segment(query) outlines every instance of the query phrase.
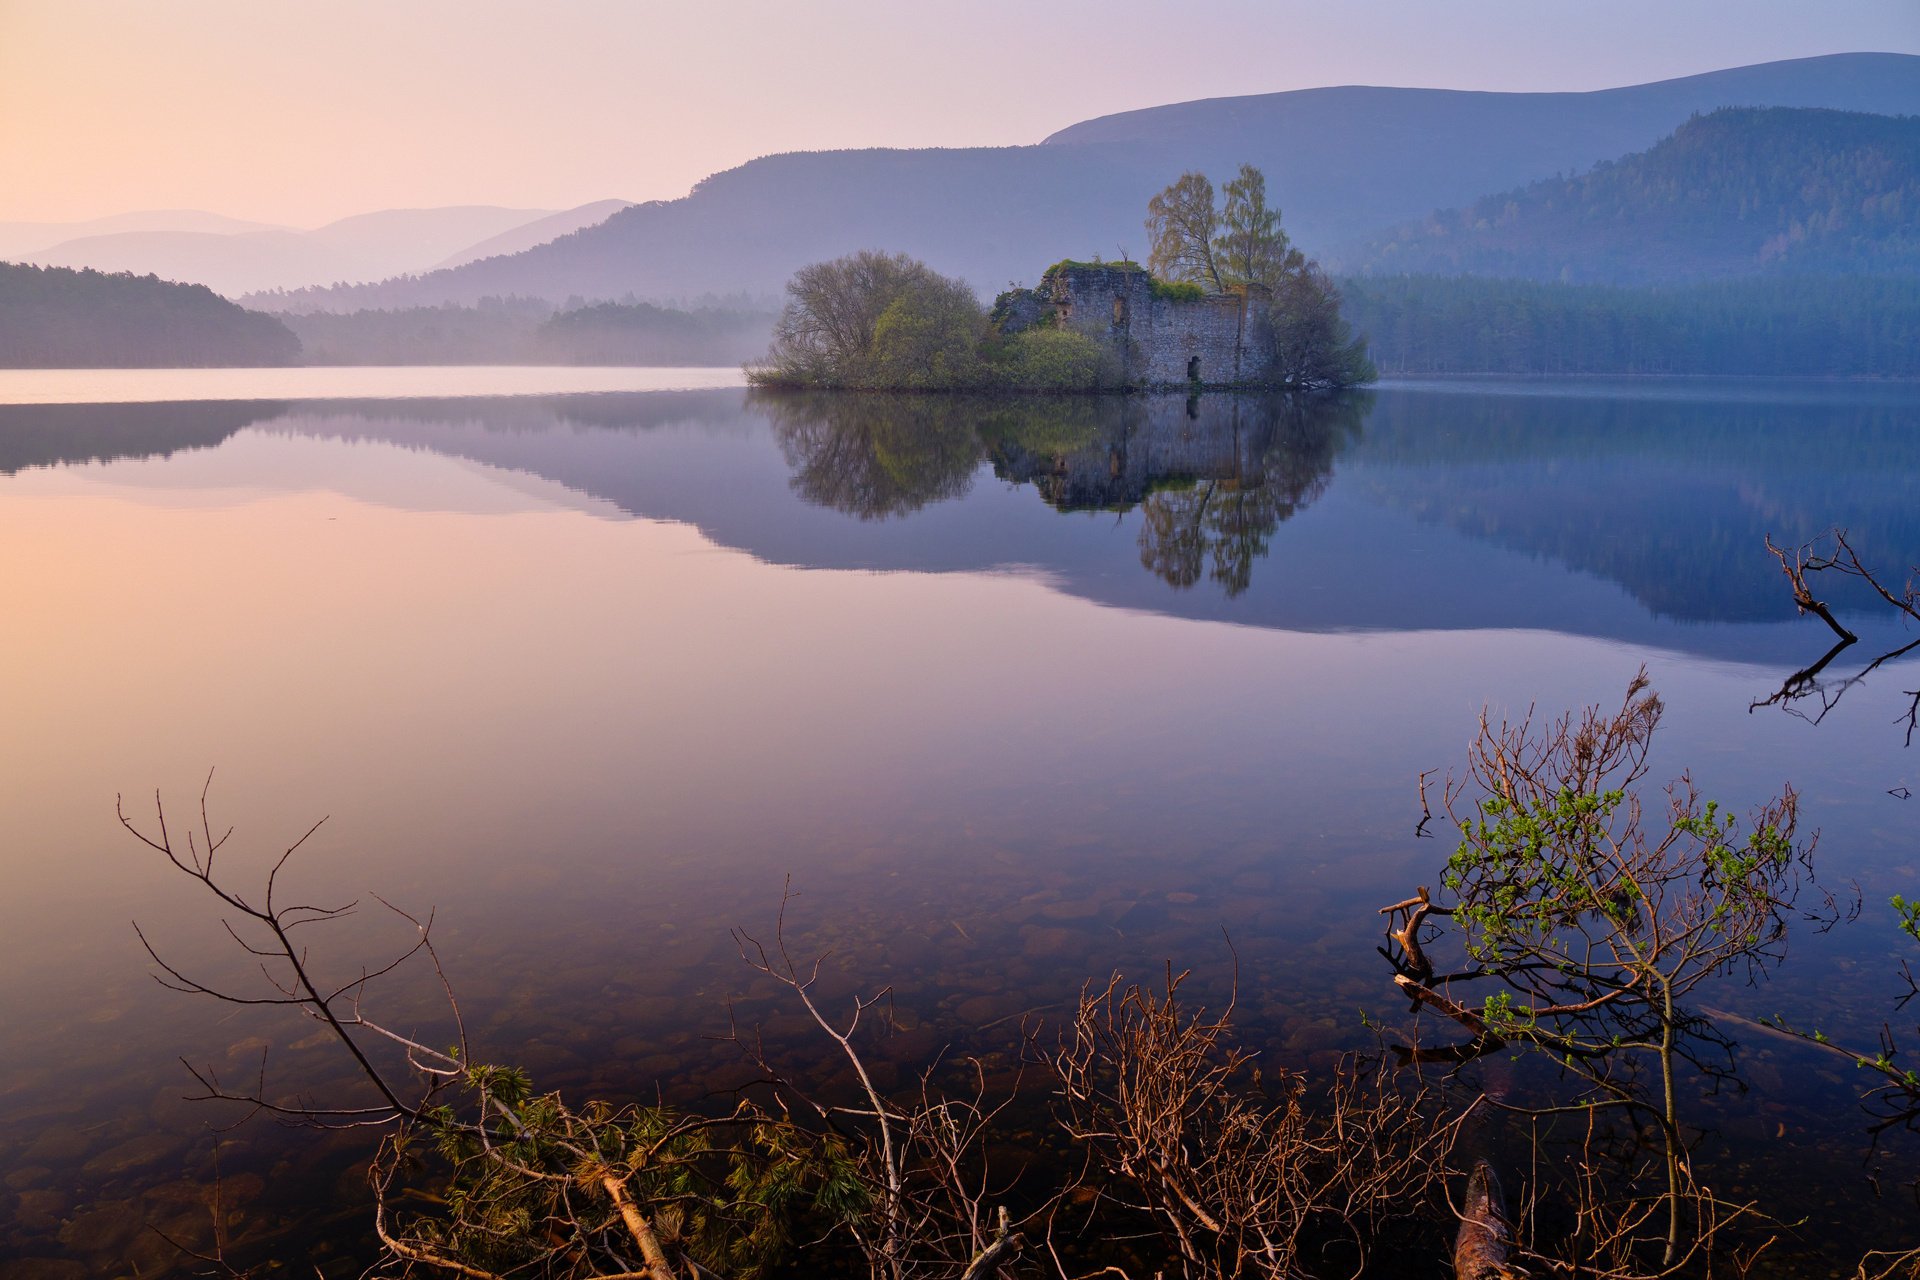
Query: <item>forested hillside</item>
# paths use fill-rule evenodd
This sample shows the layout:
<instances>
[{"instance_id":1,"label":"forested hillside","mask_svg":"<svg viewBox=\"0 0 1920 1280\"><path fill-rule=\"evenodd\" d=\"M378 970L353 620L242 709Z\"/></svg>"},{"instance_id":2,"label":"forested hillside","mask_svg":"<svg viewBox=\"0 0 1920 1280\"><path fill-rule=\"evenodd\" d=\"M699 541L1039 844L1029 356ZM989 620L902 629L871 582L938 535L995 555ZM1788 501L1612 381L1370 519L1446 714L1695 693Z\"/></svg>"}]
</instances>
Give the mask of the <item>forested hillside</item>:
<instances>
[{"instance_id":1,"label":"forested hillside","mask_svg":"<svg viewBox=\"0 0 1920 1280\"><path fill-rule=\"evenodd\" d=\"M1735 108L1693 118L1659 144L1574 177L1543 181L1429 217L1377 242L1359 263L1368 273L1457 273L1579 283L1652 284L1756 274L1920 274L1920 116L1885 116L1817 109Z\"/></svg>"},{"instance_id":2,"label":"forested hillside","mask_svg":"<svg viewBox=\"0 0 1920 1280\"><path fill-rule=\"evenodd\" d=\"M1077 124L1034 146L817 152L768 156L711 176L682 199L648 202L528 251L383 283L242 300L276 310L398 308L501 296L666 299L738 293L772 298L799 267L868 248L904 252L988 296L1082 246L1110 255L1144 250L1139 210L1172 176L1189 169L1229 173L1245 162L1263 169L1296 244L1333 267L1353 262L1341 246L1385 233L1399 223L1561 171L1581 169L1652 145L1696 113L1736 103L1920 113L1920 57L1858 52L1730 69L1653 84L1581 93L1502 93L1350 86L1173 104Z\"/></svg>"},{"instance_id":3,"label":"forested hillside","mask_svg":"<svg viewBox=\"0 0 1920 1280\"><path fill-rule=\"evenodd\" d=\"M244 309L202 286L171 283L155 277L0 263L0 367L138 367L287 365L297 362L301 351L299 339L276 317Z\"/></svg>"},{"instance_id":4,"label":"forested hillside","mask_svg":"<svg viewBox=\"0 0 1920 1280\"><path fill-rule=\"evenodd\" d=\"M1629 288L1466 277L1414 276L1344 280L1344 311L1356 330L1368 336L1370 356L1384 375L1492 373L1513 374L1638 374L1920 377L1920 276L1871 278L1798 276L1750 278L1667 288Z\"/></svg>"}]
</instances>

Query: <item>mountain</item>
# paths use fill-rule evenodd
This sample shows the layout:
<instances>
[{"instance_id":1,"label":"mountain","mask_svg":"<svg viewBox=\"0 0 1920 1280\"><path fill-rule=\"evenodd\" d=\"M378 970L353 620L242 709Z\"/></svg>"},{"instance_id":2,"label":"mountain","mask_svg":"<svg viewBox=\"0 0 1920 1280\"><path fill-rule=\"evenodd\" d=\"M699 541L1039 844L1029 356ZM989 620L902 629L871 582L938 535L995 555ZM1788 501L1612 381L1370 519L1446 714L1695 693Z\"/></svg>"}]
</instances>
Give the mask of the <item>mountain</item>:
<instances>
[{"instance_id":1,"label":"mountain","mask_svg":"<svg viewBox=\"0 0 1920 1280\"><path fill-rule=\"evenodd\" d=\"M1262 166L1297 243L1337 265L1340 247L1431 211L1648 147L1697 113L1732 105L1816 106L1882 113L1920 112L1920 56L1860 53L1764 64L1639 86L1583 93L1486 93L1404 88L1341 87L1179 104L1088 121L1026 147L812 152L769 156L707 178L683 199L635 205L595 225L533 249L407 279L304 295L299 304L333 310L472 302L486 296L685 298L710 293L774 294L798 266L866 247L905 251L989 294L1061 257L1145 251L1141 223L1147 198L1187 168L1202 167L1221 180L1242 160Z\"/></svg>"},{"instance_id":2,"label":"mountain","mask_svg":"<svg viewBox=\"0 0 1920 1280\"><path fill-rule=\"evenodd\" d=\"M618 199L608 199L587 204L526 223L466 247L433 265L433 269L450 268L486 258L514 254L603 221L614 214L631 206L632 202Z\"/></svg>"},{"instance_id":3,"label":"mountain","mask_svg":"<svg viewBox=\"0 0 1920 1280\"><path fill-rule=\"evenodd\" d=\"M1920 275L1920 116L1895 117L1819 109L1729 108L1690 120L1658 145L1575 177L1547 180L1434 215L1374 244L1362 263L1372 273L1442 273L1617 284L1652 284L1759 274Z\"/></svg>"},{"instance_id":4,"label":"mountain","mask_svg":"<svg viewBox=\"0 0 1920 1280\"><path fill-rule=\"evenodd\" d=\"M132 212L76 222L0 222L0 260L21 260L57 244L79 238L122 233L164 232L200 232L226 234L288 230L271 224L246 221L197 210L161 210Z\"/></svg>"},{"instance_id":5,"label":"mountain","mask_svg":"<svg viewBox=\"0 0 1920 1280\"><path fill-rule=\"evenodd\" d=\"M602 202L567 211L470 206L380 211L341 219L310 231L265 227L254 224L127 227L64 239L18 256L38 264L147 274L204 284L227 296L346 282L376 280L449 262L525 248L603 218L622 202Z\"/></svg>"},{"instance_id":6,"label":"mountain","mask_svg":"<svg viewBox=\"0 0 1920 1280\"><path fill-rule=\"evenodd\" d=\"M0 366L17 368L204 367L291 365L299 359L300 341L278 318L241 308L203 286L169 283L152 277L0 263Z\"/></svg>"}]
</instances>

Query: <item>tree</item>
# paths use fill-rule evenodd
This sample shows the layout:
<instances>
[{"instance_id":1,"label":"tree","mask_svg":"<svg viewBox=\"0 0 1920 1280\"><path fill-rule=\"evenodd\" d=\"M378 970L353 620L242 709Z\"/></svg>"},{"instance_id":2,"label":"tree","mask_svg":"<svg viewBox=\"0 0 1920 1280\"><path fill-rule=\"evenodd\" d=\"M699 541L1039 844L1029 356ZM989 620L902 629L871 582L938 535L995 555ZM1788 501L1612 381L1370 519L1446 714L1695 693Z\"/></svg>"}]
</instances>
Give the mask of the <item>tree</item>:
<instances>
[{"instance_id":1,"label":"tree","mask_svg":"<svg viewBox=\"0 0 1920 1280\"><path fill-rule=\"evenodd\" d=\"M980 352L987 319L978 301L965 284L924 269L906 278L875 323L866 365L869 384L890 389L940 389L979 384L985 372Z\"/></svg>"},{"instance_id":2,"label":"tree","mask_svg":"<svg viewBox=\"0 0 1920 1280\"><path fill-rule=\"evenodd\" d=\"M1146 225L1151 247L1149 267L1165 280L1209 286L1215 290L1256 286L1269 290L1277 381L1295 387L1318 388L1350 386L1373 380L1377 373L1366 354L1366 338L1355 338L1341 315L1340 292L1319 265L1294 248L1281 224L1280 211L1268 205L1264 173L1246 163L1222 190L1223 204L1216 210L1212 184L1203 173L1189 172L1150 200Z\"/></svg>"},{"instance_id":3,"label":"tree","mask_svg":"<svg viewBox=\"0 0 1920 1280\"><path fill-rule=\"evenodd\" d=\"M1301 272L1308 264L1282 227L1280 211L1267 205L1265 175L1251 164L1242 164L1236 177L1222 188L1224 202L1218 221L1221 228L1212 241L1213 256L1225 284L1259 284L1278 293L1288 276Z\"/></svg>"},{"instance_id":4,"label":"tree","mask_svg":"<svg viewBox=\"0 0 1920 1280\"><path fill-rule=\"evenodd\" d=\"M1213 185L1203 173L1189 171L1149 201L1145 225L1150 247L1148 269L1164 280L1195 283L1221 291L1226 285L1213 249L1218 219L1215 208Z\"/></svg>"},{"instance_id":5,"label":"tree","mask_svg":"<svg viewBox=\"0 0 1920 1280\"><path fill-rule=\"evenodd\" d=\"M1317 263L1307 262L1302 268L1285 273L1273 294L1272 313L1276 360L1283 382L1304 387L1341 387L1372 381L1377 373L1368 355L1366 337L1354 337L1341 311L1340 291Z\"/></svg>"},{"instance_id":6,"label":"tree","mask_svg":"<svg viewBox=\"0 0 1920 1280\"><path fill-rule=\"evenodd\" d=\"M1669 785L1653 813L1644 811L1640 791L1662 705L1642 671L1630 684L1618 712L1589 709L1547 725L1482 722L1465 781L1449 785L1446 803L1460 840L1444 871L1438 900L1426 890L1382 911L1399 921L1396 983L1415 1003L1440 1010L1474 1034L1471 1046L1429 1055L1458 1060L1514 1043L1543 1050L1584 1083L1580 1106L1591 1116L1615 1108L1655 1128L1663 1192L1634 1204L1631 1167L1618 1177L1625 1220L1638 1224L1663 1209L1665 1232L1623 1241L1619 1274L1670 1274L1710 1250L1722 1207L1694 1183L1679 1112L1681 1067L1690 1064L1712 1078L1729 1072L1734 1044L1685 1002L1704 982L1730 971L1764 972L1781 957L1798 894L1811 877L1812 848L1796 844L1797 796L1789 786L1755 810L1746 825L1698 793L1685 773ZM1420 934L1433 916L1449 919L1465 963L1438 977ZM1477 1012L1456 995L1480 980L1496 987ZM1633 1074L1642 1061L1657 1075L1653 1098L1644 1097ZM1608 1233L1598 1230L1572 1246L1595 1258Z\"/></svg>"},{"instance_id":7,"label":"tree","mask_svg":"<svg viewBox=\"0 0 1920 1280\"><path fill-rule=\"evenodd\" d=\"M965 284L942 276L907 255L865 251L802 268L787 285L789 299L775 326L772 347L762 363L748 369L750 380L760 385L875 388L952 387L978 375L978 348L985 329L985 314Z\"/></svg>"}]
</instances>

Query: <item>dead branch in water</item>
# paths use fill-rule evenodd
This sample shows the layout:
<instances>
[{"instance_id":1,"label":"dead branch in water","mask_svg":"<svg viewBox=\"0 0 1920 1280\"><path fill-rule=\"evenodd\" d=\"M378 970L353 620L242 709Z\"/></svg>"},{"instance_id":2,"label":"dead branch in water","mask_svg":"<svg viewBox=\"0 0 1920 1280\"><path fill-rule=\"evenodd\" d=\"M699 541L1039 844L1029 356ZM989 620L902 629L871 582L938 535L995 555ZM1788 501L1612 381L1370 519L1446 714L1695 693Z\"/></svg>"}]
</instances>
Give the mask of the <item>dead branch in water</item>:
<instances>
[{"instance_id":1,"label":"dead branch in water","mask_svg":"<svg viewBox=\"0 0 1920 1280\"><path fill-rule=\"evenodd\" d=\"M1766 538L1766 549L1774 556L1787 580L1797 609L1803 614L1811 613L1825 622L1838 638L1833 647L1812 664L1788 675L1775 693L1750 703L1749 712L1774 705L1818 725L1846 694L1882 666L1920 648L1920 638L1881 654L1856 672L1835 684L1823 683L1822 676L1837 657L1858 642L1858 637L1839 622L1826 604L1814 596L1808 575L1827 573L1864 582L1879 597L1910 621L1920 622L1920 587L1912 576L1901 591L1895 594L1862 560L1843 529L1836 528L1819 538L1796 547L1781 547ZM1909 700L1902 722L1905 726L1905 745L1910 746L1920 723L1920 690L1903 691ZM1818 710L1803 709L1811 702Z\"/></svg>"}]
</instances>

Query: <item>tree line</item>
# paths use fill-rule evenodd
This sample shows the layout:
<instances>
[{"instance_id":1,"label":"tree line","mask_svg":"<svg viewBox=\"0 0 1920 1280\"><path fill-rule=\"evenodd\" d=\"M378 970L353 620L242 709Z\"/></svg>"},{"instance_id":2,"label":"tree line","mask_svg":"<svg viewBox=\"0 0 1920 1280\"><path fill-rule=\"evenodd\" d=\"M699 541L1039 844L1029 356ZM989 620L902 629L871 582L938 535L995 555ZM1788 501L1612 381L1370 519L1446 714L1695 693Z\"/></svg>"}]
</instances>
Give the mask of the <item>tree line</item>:
<instances>
[{"instance_id":1,"label":"tree line","mask_svg":"<svg viewBox=\"0 0 1920 1280\"><path fill-rule=\"evenodd\" d=\"M302 342L305 363L332 365L457 364L734 365L763 349L774 317L747 306L680 309L642 302L574 302L560 310L541 298L484 298L477 306L447 305L340 313L326 312L290 313L280 317Z\"/></svg>"},{"instance_id":2,"label":"tree line","mask_svg":"<svg viewBox=\"0 0 1920 1280\"><path fill-rule=\"evenodd\" d=\"M51 368L268 366L298 363L300 340L278 318L240 308L204 286L168 282L152 276L0 263L0 367Z\"/></svg>"},{"instance_id":3,"label":"tree line","mask_svg":"<svg viewBox=\"0 0 1920 1280\"><path fill-rule=\"evenodd\" d=\"M1913 378L1920 375L1920 278L1795 276L1719 281L1672 288L1630 288L1488 278L1417 275L1347 279L1341 283L1348 313L1368 337L1371 360L1386 374L1685 375Z\"/></svg>"}]
</instances>

